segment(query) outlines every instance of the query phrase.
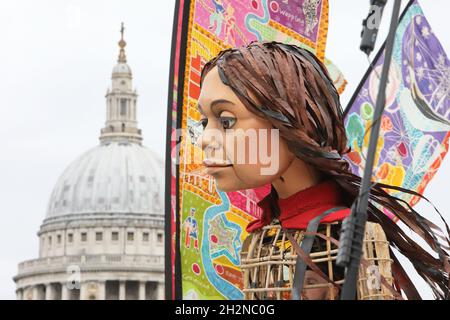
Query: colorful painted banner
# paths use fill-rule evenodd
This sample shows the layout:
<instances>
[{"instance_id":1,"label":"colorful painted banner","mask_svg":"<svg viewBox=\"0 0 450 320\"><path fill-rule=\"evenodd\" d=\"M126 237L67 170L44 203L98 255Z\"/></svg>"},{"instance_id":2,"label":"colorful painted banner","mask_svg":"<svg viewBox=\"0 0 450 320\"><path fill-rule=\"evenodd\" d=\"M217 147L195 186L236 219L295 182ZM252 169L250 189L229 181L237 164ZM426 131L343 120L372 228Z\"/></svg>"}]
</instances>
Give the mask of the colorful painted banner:
<instances>
[{"instance_id":1,"label":"colorful painted banner","mask_svg":"<svg viewBox=\"0 0 450 320\"><path fill-rule=\"evenodd\" d=\"M198 133L194 124L201 118L196 106L200 91L199 83L202 66L222 49L244 45L254 40L275 40L299 45L311 51L324 61L340 92L345 88L345 81L338 69L324 56L328 24L328 0L179 0L176 4L174 23L169 91L169 107L167 123L166 190L166 234L171 236L166 238L166 299L239 299L243 297L239 255L242 242L247 237L245 226L262 212L256 204L269 190L268 185L257 189L226 193L218 191L210 177L202 174L199 159L194 159L199 150L194 141Z\"/></svg>"},{"instance_id":2,"label":"colorful painted banner","mask_svg":"<svg viewBox=\"0 0 450 320\"><path fill-rule=\"evenodd\" d=\"M449 148L450 124L450 63L447 56L425 17L417 1L410 1L402 16L397 30L387 89L385 110L380 120L381 126L374 168L373 180L413 190L421 194L438 169ZM369 136L365 134L372 123L372 119L384 55L383 47L374 60L374 69L368 70L345 112L345 122L349 143L353 151L347 156L355 174L362 175L365 163L363 155L367 151ZM414 206L417 202L419 197L401 193L395 194ZM392 218L392 213L386 212Z\"/></svg>"}]
</instances>

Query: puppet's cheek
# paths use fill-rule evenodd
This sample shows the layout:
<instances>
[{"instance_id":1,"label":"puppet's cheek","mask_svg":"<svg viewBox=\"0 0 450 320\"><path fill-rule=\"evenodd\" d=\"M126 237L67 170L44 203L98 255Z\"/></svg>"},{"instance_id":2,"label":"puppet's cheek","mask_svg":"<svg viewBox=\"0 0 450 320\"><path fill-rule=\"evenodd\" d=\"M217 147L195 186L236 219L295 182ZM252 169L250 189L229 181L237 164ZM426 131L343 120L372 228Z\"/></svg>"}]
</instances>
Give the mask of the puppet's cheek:
<instances>
[{"instance_id":1,"label":"puppet's cheek","mask_svg":"<svg viewBox=\"0 0 450 320\"><path fill-rule=\"evenodd\" d=\"M238 178L234 170L234 166L230 166L232 167L215 168L208 173L209 175L213 177L216 184L217 189L221 191L227 192L236 191L242 190L247 188L246 184Z\"/></svg>"},{"instance_id":2,"label":"puppet's cheek","mask_svg":"<svg viewBox=\"0 0 450 320\"><path fill-rule=\"evenodd\" d=\"M228 192L236 191L254 188L264 185L271 182L274 178L270 176L260 175L257 165L232 165L234 166L219 168L214 168L207 173L214 179L217 189L221 191Z\"/></svg>"},{"instance_id":3,"label":"puppet's cheek","mask_svg":"<svg viewBox=\"0 0 450 320\"><path fill-rule=\"evenodd\" d=\"M288 149L285 140L280 138L277 130L268 130L265 128L257 128L259 129L237 130L230 130L225 136L223 147L227 159L236 166L236 171L249 170L248 172L252 174L252 178L255 178L255 175L276 176L285 166L293 155Z\"/></svg>"},{"instance_id":4,"label":"puppet's cheek","mask_svg":"<svg viewBox=\"0 0 450 320\"><path fill-rule=\"evenodd\" d=\"M325 287L322 287L318 288L312 288L304 289L303 293L306 300L325 300L327 296L327 293L329 289Z\"/></svg>"},{"instance_id":5,"label":"puppet's cheek","mask_svg":"<svg viewBox=\"0 0 450 320\"><path fill-rule=\"evenodd\" d=\"M271 183L282 175L288 168L293 156L288 150L285 144L275 152L271 153L261 152L267 149L259 149L253 145L248 145L241 154L245 155L241 158L238 151L234 157L227 157L232 160L233 166L220 171L215 175L217 185L221 190L234 191L254 188L263 186ZM257 156L254 155L256 151Z\"/></svg>"},{"instance_id":6,"label":"puppet's cheek","mask_svg":"<svg viewBox=\"0 0 450 320\"><path fill-rule=\"evenodd\" d=\"M290 152L284 140L283 139L277 140L272 139L265 145L261 144L261 143L254 148L250 145L246 151L246 159L251 159L254 161L241 162L239 161L235 162L233 167L239 179L252 188L263 186L277 179L285 173L295 156ZM250 157L256 153L256 156ZM267 142L263 140L259 142Z\"/></svg>"},{"instance_id":7,"label":"puppet's cheek","mask_svg":"<svg viewBox=\"0 0 450 320\"><path fill-rule=\"evenodd\" d=\"M260 187L272 182L279 176L279 165L277 164L272 169L265 165L263 166L259 164L235 164L233 167L235 174L240 182L241 185L245 186L245 189Z\"/></svg>"}]
</instances>

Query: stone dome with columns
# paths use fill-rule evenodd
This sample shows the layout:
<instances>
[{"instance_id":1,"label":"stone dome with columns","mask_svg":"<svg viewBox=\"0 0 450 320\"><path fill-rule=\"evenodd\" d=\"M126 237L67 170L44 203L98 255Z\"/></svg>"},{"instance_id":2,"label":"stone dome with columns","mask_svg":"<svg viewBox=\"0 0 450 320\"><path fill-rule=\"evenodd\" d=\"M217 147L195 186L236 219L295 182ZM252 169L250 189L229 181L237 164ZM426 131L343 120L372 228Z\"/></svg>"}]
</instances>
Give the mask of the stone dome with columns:
<instances>
[{"instance_id":1,"label":"stone dome with columns","mask_svg":"<svg viewBox=\"0 0 450 320\"><path fill-rule=\"evenodd\" d=\"M46 216L38 232L39 240L39 258L19 263L18 274L14 277L18 299L74 300L83 299L164 299L164 168L163 161L153 152L143 146L141 131L137 125L137 94L132 85L131 69L126 62L125 47L122 24L119 57L112 74L112 84L106 95L106 121L100 135L100 144L84 153L68 166L57 181L49 200Z\"/></svg>"}]
</instances>

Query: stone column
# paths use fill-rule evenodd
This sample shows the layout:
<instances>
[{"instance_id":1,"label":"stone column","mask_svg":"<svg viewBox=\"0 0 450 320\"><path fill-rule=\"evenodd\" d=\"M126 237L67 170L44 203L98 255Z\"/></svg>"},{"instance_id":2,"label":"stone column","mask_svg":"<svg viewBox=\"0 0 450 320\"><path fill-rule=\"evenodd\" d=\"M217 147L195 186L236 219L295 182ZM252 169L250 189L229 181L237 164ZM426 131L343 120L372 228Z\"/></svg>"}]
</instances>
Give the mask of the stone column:
<instances>
[{"instance_id":1,"label":"stone column","mask_svg":"<svg viewBox=\"0 0 450 320\"><path fill-rule=\"evenodd\" d=\"M53 286L49 283L47 284L45 284L45 300L53 300L54 298L53 290Z\"/></svg>"},{"instance_id":2,"label":"stone column","mask_svg":"<svg viewBox=\"0 0 450 320\"><path fill-rule=\"evenodd\" d=\"M27 292L28 290L27 295L28 297L26 298L32 298L29 300L36 300L37 298L37 288L34 286L29 286Z\"/></svg>"},{"instance_id":3,"label":"stone column","mask_svg":"<svg viewBox=\"0 0 450 320\"><path fill-rule=\"evenodd\" d=\"M98 300L106 300L106 281L99 281L98 284L99 288L98 286L99 293L98 291Z\"/></svg>"},{"instance_id":4,"label":"stone column","mask_svg":"<svg viewBox=\"0 0 450 320\"><path fill-rule=\"evenodd\" d=\"M87 295L87 291L88 283L84 282L83 282L81 283L80 284L80 295L79 299L82 300L86 300L88 299Z\"/></svg>"},{"instance_id":5,"label":"stone column","mask_svg":"<svg viewBox=\"0 0 450 320\"><path fill-rule=\"evenodd\" d=\"M66 282L62 282L61 285L61 300L69 300L69 290L67 286L67 283Z\"/></svg>"},{"instance_id":6,"label":"stone column","mask_svg":"<svg viewBox=\"0 0 450 320\"><path fill-rule=\"evenodd\" d=\"M119 284L119 300L126 300L125 281L120 281Z\"/></svg>"},{"instance_id":7,"label":"stone column","mask_svg":"<svg viewBox=\"0 0 450 320\"><path fill-rule=\"evenodd\" d=\"M159 300L165 300L165 289L164 282L158 282L157 285L157 295L156 299Z\"/></svg>"},{"instance_id":8,"label":"stone column","mask_svg":"<svg viewBox=\"0 0 450 320\"><path fill-rule=\"evenodd\" d=\"M137 120L136 119L135 112L136 114L136 100L137 99L133 98L131 99L130 100L130 115L129 119L133 121Z\"/></svg>"},{"instance_id":9,"label":"stone column","mask_svg":"<svg viewBox=\"0 0 450 320\"><path fill-rule=\"evenodd\" d=\"M139 300L145 300L146 298L146 282L144 281L140 281L139 284Z\"/></svg>"},{"instance_id":10,"label":"stone column","mask_svg":"<svg viewBox=\"0 0 450 320\"><path fill-rule=\"evenodd\" d=\"M16 299L19 300L23 300L23 289L18 289L16 292Z\"/></svg>"},{"instance_id":11,"label":"stone column","mask_svg":"<svg viewBox=\"0 0 450 320\"><path fill-rule=\"evenodd\" d=\"M39 287L36 285L32 287L32 293L33 297L32 300L40 300L39 293Z\"/></svg>"},{"instance_id":12,"label":"stone column","mask_svg":"<svg viewBox=\"0 0 450 320\"><path fill-rule=\"evenodd\" d=\"M22 299L24 300L28 300L29 298L29 293L30 287L24 287L22 291L23 291L22 295Z\"/></svg>"},{"instance_id":13,"label":"stone column","mask_svg":"<svg viewBox=\"0 0 450 320\"><path fill-rule=\"evenodd\" d=\"M22 292L22 300L28 300L29 294L29 289L30 291L29 287L23 287Z\"/></svg>"}]
</instances>

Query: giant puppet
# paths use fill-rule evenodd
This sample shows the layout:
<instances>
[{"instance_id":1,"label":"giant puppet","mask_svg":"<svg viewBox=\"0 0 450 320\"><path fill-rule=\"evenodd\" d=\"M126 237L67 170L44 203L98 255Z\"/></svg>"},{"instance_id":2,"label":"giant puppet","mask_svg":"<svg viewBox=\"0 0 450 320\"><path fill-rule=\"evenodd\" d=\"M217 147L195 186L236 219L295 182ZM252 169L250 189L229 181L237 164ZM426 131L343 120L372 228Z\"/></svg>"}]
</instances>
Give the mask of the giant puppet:
<instances>
[{"instance_id":1,"label":"giant puppet","mask_svg":"<svg viewBox=\"0 0 450 320\"><path fill-rule=\"evenodd\" d=\"M312 226L309 233L313 238L305 256L302 279L312 282L301 285L309 291L302 296L306 299L332 299L337 296L343 273L334 264L340 220L346 216L358 186L357 165L362 165L365 131L370 124L364 112L370 112L370 102L356 103L356 97L351 102L361 111L352 111L344 124L338 96L345 82L337 69L323 56L326 33L327 1L293 1L258 1L248 1L247 7L243 8L243 1L179 1L176 11L172 57L171 94L168 117L168 159L166 188L167 206L166 231L173 236L166 238L167 298L202 299L275 299L290 298L290 288L294 281L293 256L302 254L302 241L308 234L302 231ZM422 223L412 208L406 208L393 196L398 190L375 186L370 211L372 223L368 230L366 239L376 238L380 245L376 247L366 241L366 259L373 253L382 261L390 261L382 267L381 284L373 288L367 280L361 287L359 298L400 298L400 286L410 299L420 297L388 245L394 245L411 260L424 262L415 266L421 276L425 278L437 297L444 298L448 290L448 281L445 277L446 262L433 257L408 237L404 237L394 220L401 219L434 248L441 248L434 231ZM198 157L208 144L204 136L213 116L210 106L211 94L221 95L228 90L243 111L258 116L262 123L250 124L259 128L278 128L282 134L284 161L279 172L262 178L247 168L231 167L207 170ZM400 179L391 168L396 168L385 153L381 153L377 163L386 165L376 171L385 183ZM413 0L402 18L401 26L426 21ZM223 129L229 129L238 117L229 110L220 110L226 115L214 114ZM441 149L426 165L436 170L446 151ZM448 115L448 98L440 96L441 118ZM371 265L367 263L361 278L370 277ZM237 181L230 178L232 171L222 176L220 170L235 170ZM407 199L416 199L418 194L405 192L400 195ZM444 147L448 140L445 127L440 142ZM415 144L417 152L427 152L426 145ZM390 153L403 151L398 143ZM274 263L279 257L288 258L285 263ZM415 179L416 183L426 179L423 174ZM201 97L201 81L207 87ZM203 106L199 108L199 99L205 96ZM252 184L236 183L239 178ZM258 40L255 44L245 46L250 40ZM383 128L392 128L386 119ZM319 199L317 195L326 195L325 202ZM449 64L444 53L442 64ZM241 45L241 49L223 50ZM434 103L430 102L432 110L438 109ZM399 27L401 33L411 29ZM350 134L347 141L344 126ZM298 180L299 174L309 178ZM424 191L415 185L412 190ZM393 282L393 274L400 280ZM262 258L269 262L260 264ZM203 67L209 61L208 68Z\"/></svg>"}]
</instances>

